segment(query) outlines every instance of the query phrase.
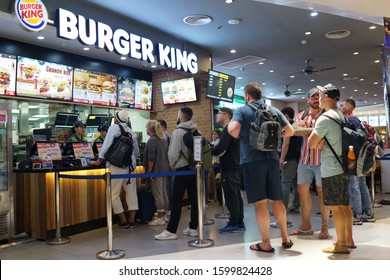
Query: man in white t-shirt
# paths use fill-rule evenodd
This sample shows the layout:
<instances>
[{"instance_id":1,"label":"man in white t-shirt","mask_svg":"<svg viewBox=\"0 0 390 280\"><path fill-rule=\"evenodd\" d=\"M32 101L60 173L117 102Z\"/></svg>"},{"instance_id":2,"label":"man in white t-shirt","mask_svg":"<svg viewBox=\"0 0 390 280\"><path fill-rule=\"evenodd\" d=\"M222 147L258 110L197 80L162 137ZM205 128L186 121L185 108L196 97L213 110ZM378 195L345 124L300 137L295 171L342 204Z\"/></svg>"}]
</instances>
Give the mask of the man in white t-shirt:
<instances>
[{"instance_id":1,"label":"man in white t-shirt","mask_svg":"<svg viewBox=\"0 0 390 280\"><path fill-rule=\"evenodd\" d=\"M335 151L337 155L341 155L342 151L342 131L339 125L327 116L341 122L343 115L341 111L337 108L337 102L340 97L340 91L334 85L329 84L323 87L317 86L320 91L320 107L325 109L326 111L317 121L313 131L309 137L308 141L310 148L321 148L321 175L324 201L324 205L331 207L337 237L337 241L329 247L323 249L323 252L337 254L350 254L349 249L354 249L356 247L352 238L352 211L349 204L349 197L348 186L349 178L345 176L343 168L341 164L330 149L328 144L325 144L325 139Z\"/></svg>"}]
</instances>

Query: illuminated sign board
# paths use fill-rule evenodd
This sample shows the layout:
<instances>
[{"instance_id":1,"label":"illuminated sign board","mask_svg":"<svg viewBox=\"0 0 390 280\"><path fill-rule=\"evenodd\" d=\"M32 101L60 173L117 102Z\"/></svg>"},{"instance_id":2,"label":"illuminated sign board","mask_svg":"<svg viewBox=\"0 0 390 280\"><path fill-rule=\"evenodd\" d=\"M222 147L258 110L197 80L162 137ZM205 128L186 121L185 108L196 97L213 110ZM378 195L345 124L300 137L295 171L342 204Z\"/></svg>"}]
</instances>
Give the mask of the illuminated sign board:
<instances>
[{"instance_id":1,"label":"illuminated sign board","mask_svg":"<svg viewBox=\"0 0 390 280\"><path fill-rule=\"evenodd\" d=\"M27 30L37 32L42 30L46 27L48 19L48 15L47 10L45 6L41 0L15 0L13 7L13 13L17 18L22 27Z\"/></svg>"},{"instance_id":2,"label":"illuminated sign board","mask_svg":"<svg viewBox=\"0 0 390 280\"><path fill-rule=\"evenodd\" d=\"M73 40L78 39L83 45L94 45L99 49L103 49L109 52L114 52L119 55L165 66L165 67L192 73L194 74L198 72L198 68L197 57L194 53L185 51L159 43L156 45L148 38L137 35L120 28L114 30L107 24L91 19L87 19L80 15L76 15L70 11L60 8L57 12L57 36L64 39ZM157 53L157 58L153 55Z\"/></svg>"}]
</instances>

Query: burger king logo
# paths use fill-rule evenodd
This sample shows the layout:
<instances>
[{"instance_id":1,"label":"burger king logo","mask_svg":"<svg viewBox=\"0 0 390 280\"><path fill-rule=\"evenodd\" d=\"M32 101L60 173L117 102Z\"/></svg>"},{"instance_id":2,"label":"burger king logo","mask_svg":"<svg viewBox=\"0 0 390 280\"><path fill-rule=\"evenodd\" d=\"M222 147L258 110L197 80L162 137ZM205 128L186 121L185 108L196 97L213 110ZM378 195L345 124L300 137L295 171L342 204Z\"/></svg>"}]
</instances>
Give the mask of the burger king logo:
<instances>
[{"instance_id":1,"label":"burger king logo","mask_svg":"<svg viewBox=\"0 0 390 280\"><path fill-rule=\"evenodd\" d=\"M37 32L43 30L47 23L48 19L48 15L47 10L45 6L42 1L38 0L15 0L14 9L14 13L17 18L21 24L23 28L27 29L29 31L33 31Z\"/></svg>"}]
</instances>

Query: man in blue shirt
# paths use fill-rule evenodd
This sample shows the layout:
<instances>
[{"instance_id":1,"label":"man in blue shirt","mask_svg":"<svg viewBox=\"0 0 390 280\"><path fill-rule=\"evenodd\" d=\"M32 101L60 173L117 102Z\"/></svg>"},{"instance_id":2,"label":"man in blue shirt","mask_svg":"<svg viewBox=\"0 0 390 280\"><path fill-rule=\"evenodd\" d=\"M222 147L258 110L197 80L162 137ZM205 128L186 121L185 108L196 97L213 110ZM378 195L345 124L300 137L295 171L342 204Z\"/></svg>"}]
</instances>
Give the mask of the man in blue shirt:
<instances>
[{"instance_id":1,"label":"man in blue shirt","mask_svg":"<svg viewBox=\"0 0 390 280\"><path fill-rule=\"evenodd\" d=\"M254 203L257 222L260 230L262 242L250 246L251 250L273 253L275 251L270 242L270 236L269 232L270 224L270 217L267 205L267 199L271 204L274 216L280 227L282 238L282 246L285 248L291 248L293 244L288 235L287 228L287 224L286 209L282 200L282 192L280 178L279 158L278 151L265 152L253 149L249 144L249 134L251 121L255 112L250 106L246 105L236 110L228 127L229 134L235 138L240 138L240 162L242 168L244 183L247 195L248 203ZM261 106L265 108L265 104L261 102L262 94L261 88L258 83L250 83L244 89L244 97L246 104L252 104L257 107ZM270 110L279 116L284 132L282 136L286 137L293 136L294 131L291 125L279 110L270 105Z\"/></svg>"}]
</instances>

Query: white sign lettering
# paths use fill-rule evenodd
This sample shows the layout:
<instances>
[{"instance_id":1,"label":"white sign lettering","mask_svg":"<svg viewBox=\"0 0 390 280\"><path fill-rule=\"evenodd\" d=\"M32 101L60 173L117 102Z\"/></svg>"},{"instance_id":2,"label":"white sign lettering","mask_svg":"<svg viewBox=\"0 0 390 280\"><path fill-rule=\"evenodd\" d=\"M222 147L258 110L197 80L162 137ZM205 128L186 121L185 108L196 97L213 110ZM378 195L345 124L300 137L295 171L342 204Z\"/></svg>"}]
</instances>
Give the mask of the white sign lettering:
<instances>
[{"instance_id":1,"label":"white sign lettering","mask_svg":"<svg viewBox=\"0 0 390 280\"><path fill-rule=\"evenodd\" d=\"M58 21L57 31L58 37L71 40L78 39L82 44L89 45L96 45L97 48L104 49L109 52L114 52L119 55L154 63L155 59L154 53L157 57L157 64L165 66L169 68L186 71L194 74L198 72L197 56L193 53L191 53L159 43L156 51L154 45L150 39L128 32L123 29L112 30L110 26L101 22L97 22L92 19L87 19L80 15L77 16L71 12L60 8L58 11Z\"/></svg>"}]
</instances>

